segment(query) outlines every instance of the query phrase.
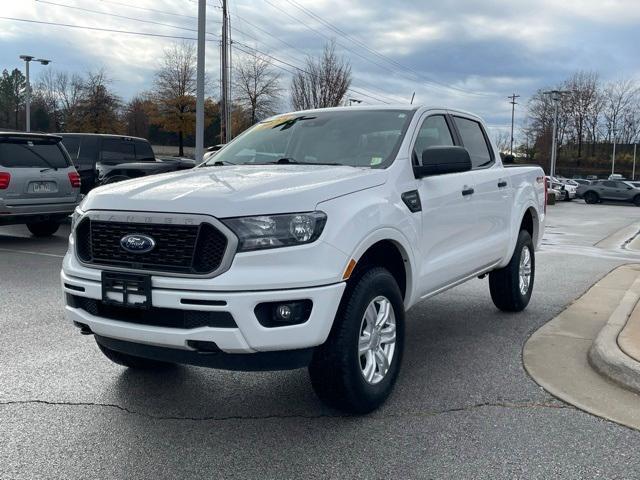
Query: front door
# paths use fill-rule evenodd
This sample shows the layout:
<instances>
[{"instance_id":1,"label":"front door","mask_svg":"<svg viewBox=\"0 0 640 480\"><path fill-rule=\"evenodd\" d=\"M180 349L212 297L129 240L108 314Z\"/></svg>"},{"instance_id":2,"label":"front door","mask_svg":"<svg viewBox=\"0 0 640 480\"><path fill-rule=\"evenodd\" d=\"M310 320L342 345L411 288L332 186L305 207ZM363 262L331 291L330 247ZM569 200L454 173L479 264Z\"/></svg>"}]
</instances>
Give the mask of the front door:
<instances>
[{"instance_id":1,"label":"front door","mask_svg":"<svg viewBox=\"0 0 640 480\"><path fill-rule=\"evenodd\" d=\"M474 237L476 233L473 192L475 181L472 171L426 177L418 180L418 189L422 206L422 238L420 244L420 296L426 296L468 275L474 268ZM432 146L453 146L454 142L448 119L445 113L431 112L424 118L415 138L412 154L413 162L420 163L423 149Z\"/></svg>"}]
</instances>

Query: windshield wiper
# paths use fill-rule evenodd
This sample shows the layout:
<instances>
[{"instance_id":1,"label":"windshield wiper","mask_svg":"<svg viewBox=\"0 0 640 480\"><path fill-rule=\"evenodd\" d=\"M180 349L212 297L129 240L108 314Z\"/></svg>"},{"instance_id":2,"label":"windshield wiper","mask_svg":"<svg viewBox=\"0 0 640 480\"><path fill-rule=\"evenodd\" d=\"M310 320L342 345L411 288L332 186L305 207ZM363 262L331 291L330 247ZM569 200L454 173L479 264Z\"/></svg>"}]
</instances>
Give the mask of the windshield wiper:
<instances>
[{"instance_id":1,"label":"windshield wiper","mask_svg":"<svg viewBox=\"0 0 640 480\"><path fill-rule=\"evenodd\" d=\"M59 169L56 167L46 167L48 168L44 168L40 170L40 173L43 173L47 171L52 170L56 171Z\"/></svg>"},{"instance_id":2,"label":"windshield wiper","mask_svg":"<svg viewBox=\"0 0 640 480\"><path fill-rule=\"evenodd\" d=\"M281 131L283 131L290 128L295 125L297 121L304 120L311 120L316 118L318 117L310 117L301 116L289 119L288 119L284 121L273 126L272 129L275 129L282 126Z\"/></svg>"},{"instance_id":3,"label":"windshield wiper","mask_svg":"<svg viewBox=\"0 0 640 480\"><path fill-rule=\"evenodd\" d=\"M219 160L217 161L210 161L203 164L199 167L209 167L214 166L218 167L219 166L232 165L236 165L235 163L227 161L223 161Z\"/></svg>"}]
</instances>

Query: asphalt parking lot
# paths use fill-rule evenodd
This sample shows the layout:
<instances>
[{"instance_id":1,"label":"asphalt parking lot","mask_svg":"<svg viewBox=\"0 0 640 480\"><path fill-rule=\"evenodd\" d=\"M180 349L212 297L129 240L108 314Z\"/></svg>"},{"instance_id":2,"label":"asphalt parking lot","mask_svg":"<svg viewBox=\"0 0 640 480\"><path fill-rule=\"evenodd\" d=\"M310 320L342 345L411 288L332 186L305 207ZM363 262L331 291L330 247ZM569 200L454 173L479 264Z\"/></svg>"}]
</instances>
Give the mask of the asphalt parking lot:
<instances>
[{"instance_id":1,"label":"asphalt parking lot","mask_svg":"<svg viewBox=\"0 0 640 480\"><path fill-rule=\"evenodd\" d=\"M527 311L519 314L500 313L491 303L487 280L475 280L421 303L409 312L404 366L394 394L382 409L366 417L345 417L323 406L313 395L305 370L262 373L223 372L193 367L177 367L163 374L131 372L109 362L97 349L92 338L80 335L63 317L58 275L68 233L66 225L53 239L33 239L24 227L0 227L0 326L0 478L324 478L636 478L640 469L640 433L582 412L550 396L527 376L521 361L522 346L530 335L612 269L624 263L640 262L640 253L594 246L623 227L640 221L640 208L624 205L585 205L579 201L549 207L548 233L538 255L534 294Z\"/></svg>"}]
</instances>

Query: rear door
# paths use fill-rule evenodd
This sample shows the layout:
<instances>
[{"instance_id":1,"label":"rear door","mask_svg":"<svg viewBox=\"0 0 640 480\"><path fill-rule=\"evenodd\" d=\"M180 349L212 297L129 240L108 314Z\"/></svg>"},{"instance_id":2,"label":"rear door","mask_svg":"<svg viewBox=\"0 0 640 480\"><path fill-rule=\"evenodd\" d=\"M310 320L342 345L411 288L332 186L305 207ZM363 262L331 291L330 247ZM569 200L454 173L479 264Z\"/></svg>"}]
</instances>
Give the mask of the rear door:
<instances>
[{"instance_id":1,"label":"rear door","mask_svg":"<svg viewBox=\"0 0 640 480\"><path fill-rule=\"evenodd\" d=\"M14 206L36 204L45 204L65 202L76 202L78 190L72 188L69 173L76 172L69 158L57 139L49 137L25 136L0 136L0 171L8 172L11 176L8 188L0 192L7 205Z\"/></svg>"},{"instance_id":2,"label":"rear door","mask_svg":"<svg viewBox=\"0 0 640 480\"><path fill-rule=\"evenodd\" d=\"M475 118L453 113L453 121L462 144L468 151L471 158L475 183L475 191L473 196L476 219L476 230L473 235L477 240L473 265L478 269L482 269L495 263L504 257L510 241L510 224L513 202L513 186L507 170L496 162L497 153L493 148L483 125Z\"/></svg>"},{"instance_id":3,"label":"rear door","mask_svg":"<svg viewBox=\"0 0 640 480\"><path fill-rule=\"evenodd\" d=\"M600 193L601 198L613 200L622 200L627 198L627 192L626 188L622 189L622 182L614 181L612 180L608 180L603 182L600 188L601 195Z\"/></svg>"}]
</instances>

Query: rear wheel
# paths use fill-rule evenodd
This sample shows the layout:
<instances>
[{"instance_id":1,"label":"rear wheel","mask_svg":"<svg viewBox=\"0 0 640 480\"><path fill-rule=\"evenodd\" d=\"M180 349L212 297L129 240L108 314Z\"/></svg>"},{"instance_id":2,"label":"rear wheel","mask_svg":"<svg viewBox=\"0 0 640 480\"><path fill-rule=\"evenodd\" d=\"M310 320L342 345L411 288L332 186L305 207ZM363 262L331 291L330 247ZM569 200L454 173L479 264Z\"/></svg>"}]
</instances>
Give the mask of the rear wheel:
<instances>
[{"instance_id":1,"label":"rear wheel","mask_svg":"<svg viewBox=\"0 0 640 480\"><path fill-rule=\"evenodd\" d=\"M589 191L584 194L584 199L587 204L593 204L598 203L600 199L597 193L596 193L592 191Z\"/></svg>"},{"instance_id":2,"label":"rear wheel","mask_svg":"<svg viewBox=\"0 0 640 480\"><path fill-rule=\"evenodd\" d=\"M119 365L134 369L149 370L162 370L171 367L173 364L131 355L116 351L102 345L98 342L96 342L99 348L105 356L113 362Z\"/></svg>"},{"instance_id":3,"label":"rear wheel","mask_svg":"<svg viewBox=\"0 0 640 480\"><path fill-rule=\"evenodd\" d=\"M404 306L399 288L393 276L385 268L375 267L361 275L354 285L349 285L335 319L334 325L327 341L317 348L309 368L312 385L319 398L332 407L352 413L367 413L379 407L391 393L400 369L404 343Z\"/></svg>"},{"instance_id":4,"label":"rear wheel","mask_svg":"<svg viewBox=\"0 0 640 480\"><path fill-rule=\"evenodd\" d=\"M508 265L500 269L492 271L489 276L489 282L491 297L496 307L504 311L516 312L524 310L529 303L533 288L535 273L535 257L532 239L528 231L520 230L515 250Z\"/></svg>"},{"instance_id":5,"label":"rear wheel","mask_svg":"<svg viewBox=\"0 0 640 480\"><path fill-rule=\"evenodd\" d=\"M633 202L636 206L640 206L640 195L636 195L636 197L634 197Z\"/></svg>"},{"instance_id":6,"label":"rear wheel","mask_svg":"<svg viewBox=\"0 0 640 480\"><path fill-rule=\"evenodd\" d=\"M31 234L37 237L45 237L50 236L56 233L59 228L59 222L55 221L44 221L40 222L35 222L26 224L27 227Z\"/></svg>"}]
</instances>

